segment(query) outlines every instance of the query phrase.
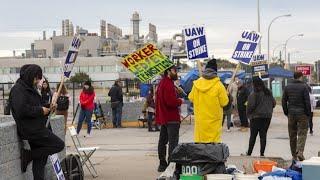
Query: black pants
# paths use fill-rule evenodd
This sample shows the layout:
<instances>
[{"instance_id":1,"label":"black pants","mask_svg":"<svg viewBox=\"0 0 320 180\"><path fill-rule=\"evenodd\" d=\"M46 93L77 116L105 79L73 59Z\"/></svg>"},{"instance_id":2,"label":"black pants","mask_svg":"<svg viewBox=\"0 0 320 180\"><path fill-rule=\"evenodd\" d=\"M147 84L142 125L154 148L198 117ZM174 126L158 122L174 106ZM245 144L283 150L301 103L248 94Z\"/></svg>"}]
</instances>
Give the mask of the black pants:
<instances>
[{"instance_id":1,"label":"black pants","mask_svg":"<svg viewBox=\"0 0 320 180\"><path fill-rule=\"evenodd\" d=\"M179 135L180 123L176 122L178 123L163 125L161 126L160 135L158 145L158 154L160 162L160 165L164 165L163 166L167 165L166 155L167 149L167 145L169 142L169 153L168 162L170 162L172 151L173 153L174 148L178 145L179 139Z\"/></svg>"},{"instance_id":2,"label":"black pants","mask_svg":"<svg viewBox=\"0 0 320 180\"><path fill-rule=\"evenodd\" d=\"M313 133L313 112L311 112L311 114L309 118L309 125L310 133Z\"/></svg>"},{"instance_id":3,"label":"black pants","mask_svg":"<svg viewBox=\"0 0 320 180\"><path fill-rule=\"evenodd\" d=\"M238 112L241 124L241 127L249 127L248 119L247 117L246 110L246 106L238 106Z\"/></svg>"},{"instance_id":4,"label":"black pants","mask_svg":"<svg viewBox=\"0 0 320 180\"><path fill-rule=\"evenodd\" d=\"M260 155L263 156L264 156L265 147L266 147L267 132L270 125L271 119L272 118L255 118L257 119L252 119L250 123L250 137L249 142L248 155L251 155L256 141L256 138L259 132L260 140Z\"/></svg>"},{"instance_id":5,"label":"black pants","mask_svg":"<svg viewBox=\"0 0 320 180\"><path fill-rule=\"evenodd\" d=\"M48 130L45 134L47 135L43 136L39 135L38 137L28 139L31 149L31 154L33 163L33 167L32 168L33 172L34 180L45 180L44 174L45 170L45 164L46 166L48 156L59 152L63 150L65 146L64 142L58 137L50 131Z\"/></svg>"}]
</instances>

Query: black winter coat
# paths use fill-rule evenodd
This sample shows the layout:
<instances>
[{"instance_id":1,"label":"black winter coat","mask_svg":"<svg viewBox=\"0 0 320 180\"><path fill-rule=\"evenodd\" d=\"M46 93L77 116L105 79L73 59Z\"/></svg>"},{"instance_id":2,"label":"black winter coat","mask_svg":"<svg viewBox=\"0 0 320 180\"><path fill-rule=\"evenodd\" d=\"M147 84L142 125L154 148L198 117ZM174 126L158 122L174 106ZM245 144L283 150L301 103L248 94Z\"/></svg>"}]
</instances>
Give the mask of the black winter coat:
<instances>
[{"instance_id":1,"label":"black winter coat","mask_svg":"<svg viewBox=\"0 0 320 180\"><path fill-rule=\"evenodd\" d=\"M290 84L285 87L282 99L282 104L283 110L285 115L305 115L310 116L311 114L311 108L309 92L307 85L303 82L298 80L293 80Z\"/></svg>"},{"instance_id":2,"label":"black winter coat","mask_svg":"<svg viewBox=\"0 0 320 180\"><path fill-rule=\"evenodd\" d=\"M245 105L248 99L248 97L250 93L247 87L243 86L239 88L237 94L237 103L238 109L245 109L246 107L246 105Z\"/></svg>"},{"instance_id":3,"label":"black winter coat","mask_svg":"<svg viewBox=\"0 0 320 180\"><path fill-rule=\"evenodd\" d=\"M123 103L123 95L122 88L118 86L114 86L116 85L112 86L112 87L109 92L108 95L109 96L111 97L111 102L119 102Z\"/></svg>"},{"instance_id":4,"label":"black winter coat","mask_svg":"<svg viewBox=\"0 0 320 180\"><path fill-rule=\"evenodd\" d=\"M17 125L18 133L22 139L26 139L27 140L35 138L39 138L39 136L47 136L48 130L45 126L46 121L47 117L43 115L43 111L42 106L41 97L37 90L27 85L23 80L19 79L11 90L9 97L9 101L12 113Z\"/></svg>"}]
</instances>

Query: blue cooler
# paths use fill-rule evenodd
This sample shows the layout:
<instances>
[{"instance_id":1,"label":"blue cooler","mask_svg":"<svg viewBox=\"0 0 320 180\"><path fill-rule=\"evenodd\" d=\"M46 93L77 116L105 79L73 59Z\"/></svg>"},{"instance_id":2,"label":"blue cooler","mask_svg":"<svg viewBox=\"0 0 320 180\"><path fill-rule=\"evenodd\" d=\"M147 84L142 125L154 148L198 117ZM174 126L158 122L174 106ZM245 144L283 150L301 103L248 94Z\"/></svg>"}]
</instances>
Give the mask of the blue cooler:
<instances>
[{"instance_id":1,"label":"blue cooler","mask_svg":"<svg viewBox=\"0 0 320 180\"><path fill-rule=\"evenodd\" d=\"M311 159L303 161L302 164L302 172L303 180L316 180L320 179L320 157L312 157Z\"/></svg>"}]
</instances>

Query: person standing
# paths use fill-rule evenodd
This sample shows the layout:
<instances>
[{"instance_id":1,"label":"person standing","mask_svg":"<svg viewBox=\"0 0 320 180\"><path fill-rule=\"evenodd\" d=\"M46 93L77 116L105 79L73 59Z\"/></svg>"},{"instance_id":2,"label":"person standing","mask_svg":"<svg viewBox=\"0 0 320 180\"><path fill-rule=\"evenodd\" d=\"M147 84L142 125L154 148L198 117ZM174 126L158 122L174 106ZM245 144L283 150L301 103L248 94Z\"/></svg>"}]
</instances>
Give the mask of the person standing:
<instances>
[{"instance_id":1,"label":"person standing","mask_svg":"<svg viewBox=\"0 0 320 180\"><path fill-rule=\"evenodd\" d=\"M77 134L79 134L82 127L82 124L84 120L87 122L87 135L84 137L91 137L91 133L92 125L91 120L94 108L95 93L90 81L85 81L83 89L80 95L80 102L81 108L79 117L78 121L77 130Z\"/></svg>"},{"instance_id":2,"label":"person standing","mask_svg":"<svg viewBox=\"0 0 320 180\"><path fill-rule=\"evenodd\" d=\"M155 107L154 92L152 87L149 91L149 93L147 97L146 104L146 109L148 124L148 130L149 132L153 132L154 131L152 127L152 126L154 119L155 111ZM155 127L155 131L160 131L159 127L156 124Z\"/></svg>"},{"instance_id":3,"label":"person standing","mask_svg":"<svg viewBox=\"0 0 320 180\"><path fill-rule=\"evenodd\" d=\"M232 116L231 118L233 107L233 96L228 92L227 91L228 99L229 102L228 103L224 108L223 106L223 116L222 127L223 127L225 119L227 119L227 132L231 132L230 128L231 126L231 122L232 124L231 120ZM227 85L225 85L226 90L227 89Z\"/></svg>"},{"instance_id":4,"label":"person standing","mask_svg":"<svg viewBox=\"0 0 320 180\"><path fill-rule=\"evenodd\" d=\"M308 86L309 93L311 106L311 113L309 119L309 126L310 132L309 132L312 137L313 135L313 116L314 112L313 114L315 107L316 109L316 99L314 95L312 94L312 90L310 86Z\"/></svg>"},{"instance_id":5,"label":"person standing","mask_svg":"<svg viewBox=\"0 0 320 180\"><path fill-rule=\"evenodd\" d=\"M21 150L21 171L26 172L27 167L30 162L33 161L32 169L34 180L44 180L45 165L46 165L48 156L59 152L63 150L65 145L63 141L49 130L45 125L46 121L51 109L43 106L42 99L36 87L42 78L42 69L38 65L28 64L21 67L20 74L20 78L19 78L10 92L9 99L12 114L17 126L18 135L23 140L28 140L31 150L27 150L22 147Z\"/></svg>"},{"instance_id":6,"label":"person standing","mask_svg":"<svg viewBox=\"0 0 320 180\"><path fill-rule=\"evenodd\" d=\"M250 132L249 147L246 155L251 156L255 143L258 133L260 137L260 156L264 157L265 147L266 149L267 136L267 132L270 125L271 120L273 112L273 108L276 106L276 102L272 95L271 90L267 89L263 81L258 77L253 77L253 92L249 95L248 100L247 111L247 115L250 120Z\"/></svg>"},{"instance_id":7,"label":"person standing","mask_svg":"<svg viewBox=\"0 0 320 180\"><path fill-rule=\"evenodd\" d=\"M248 122L246 110L247 106L247 100L250 93L246 86L243 82L244 81L239 80L238 83L237 101L237 107L240 120L241 124L241 131L247 131L247 129L249 126L249 122Z\"/></svg>"},{"instance_id":8,"label":"person standing","mask_svg":"<svg viewBox=\"0 0 320 180\"><path fill-rule=\"evenodd\" d=\"M53 98L56 103L56 115L62 115L64 116L65 126L65 132L66 134L67 127L68 111L70 103L70 97L66 88L64 84L63 83L60 94L58 98L58 94L56 91L53 95ZM59 89L60 85L60 83L58 83L56 89L57 90Z\"/></svg>"},{"instance_id":9,"label":"person standing","mask_svg":"<svg viewBox=\"0 0 320 180\"><path fill-rule=\"evenodd\" d=\"M121 120L122 118L123 97L123 95L121 82L120 80L116 80L114 84L107 95L111 97L111 103L113 122L113 128L121 128L122 126Z\"/></svg>"},{"instance_id":10,"label":"person standing","mask_svg":"<svg viewBox=\"0 0 320 180\"><path fill-rule=\"evenodd\" d=\"M53 95L51 90L50 87L49 83L47 79L44 79L44 80L42 84L41 91L41 95L42 99L41 100L44 107L50 108L50 103L51 105Z\"/></svg>"},{"instance_id":11,"label":"person standing","mask_svg":"<svg viewBox=\"0 0 320 180\"><path fill-rule=\"evenodd\" d=\"M309 92L307 85L303 81L303 76L302 72L294 72L294 80L289 84L285 87L282 99L282 105L284 113L288 118L288 128L290 140L290 146L291 152L293 159L302 161L305 159L303 154L308 132L308 122L311 115L311 106Z\"/></svg>"},{"instance_id":12,"label":"person standing","mask_svg":"<svg viewBox=\"0 0 320 180\"><path fill-rule=\"evenodd\" d=\"M175 85L174 86L174 81L178 79L178 75L175 66L172 66L165 71L161 80L157 88L156 95L156 112L155 116L157 125L161 125L158 146L158 154L160 163L158 168L158 172L164 172L170 162L172 153L175 147L178 145L179 139L180 119L179 108L183 102L183 99L178 98ZM168 151L169 155L167 162L166 154L167 150L166 146L169 142L169 149Z\"/></svg>"},{"instance_id":13,"label":"person standing","mask_svg":"<svg viewBox=\"0 0 320 180\"><path fill-rule=\"evenodd\" d=\"M194 143L221 143L222 126L223 112L223 107L227 105L229 101L228 99L227 92L220 79L217 75L217 67L216 60L212 58L207 64L203 73L202 77L195 81L194 81L192 89L188 97L191 102L193 102L194 106L195 121L194 130Z\"/></svg>"}]
</instances>

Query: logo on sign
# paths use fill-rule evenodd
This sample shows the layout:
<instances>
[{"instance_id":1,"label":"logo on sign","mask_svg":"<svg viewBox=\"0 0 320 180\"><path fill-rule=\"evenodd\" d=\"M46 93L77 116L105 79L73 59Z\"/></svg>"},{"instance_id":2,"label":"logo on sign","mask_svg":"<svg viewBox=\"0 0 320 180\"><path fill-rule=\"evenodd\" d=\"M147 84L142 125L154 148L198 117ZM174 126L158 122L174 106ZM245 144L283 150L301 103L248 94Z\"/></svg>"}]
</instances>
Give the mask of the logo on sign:
<instances>
[{"instance_id":1,"label":"logo on sign","mask_svg":"<svg viewBox=\"0 0 320 180\"><path fill-rule=\"evenodd\" d=\"M251 31L244 31L241 36L241 40L238 43L234 52L232 56L232 58L246 64L249 64L251 60L256 49L257 45L260 41L261 37L259 33Z\"/></svg>"},{"instance_id":2,"label":"logo on sign","mask_svg":"<svg viewBox=\"0 0 320 180\"><path fill-rule=\"evenodd\" d=\"M184 33L186 42L187 53L188 59L193 60L197 59L206 58L208 57L208 53L206 41L205 31L203 26L194 26L192 27L191 27L184 29Z\"/></svg>"}]
</instances>

